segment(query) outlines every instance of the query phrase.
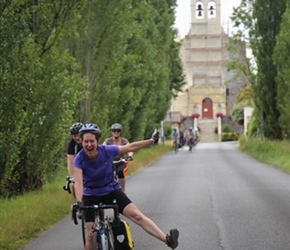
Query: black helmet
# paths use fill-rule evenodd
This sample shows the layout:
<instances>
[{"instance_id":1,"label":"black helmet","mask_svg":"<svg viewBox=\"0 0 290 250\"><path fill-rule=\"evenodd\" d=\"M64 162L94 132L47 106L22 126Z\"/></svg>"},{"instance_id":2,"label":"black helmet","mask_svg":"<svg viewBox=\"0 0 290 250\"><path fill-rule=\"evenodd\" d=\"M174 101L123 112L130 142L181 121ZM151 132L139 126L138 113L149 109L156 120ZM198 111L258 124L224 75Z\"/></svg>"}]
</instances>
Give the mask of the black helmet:
<instances>
[{"instance_id":1,"label":"black helmet","mask_svg":"<svg viewBox=\"0 0 290 250\"><path fill-rule=\"evenodd\" d=\"M98 134L99 139L101 136L101 131L99 127L96 124L90 123L86 124L83 124L83 125L79 131L80 133L87 132L96 132L94 133Z\"/></svg>"},{"instance_id":2,"label":"black helmet","mask_svg":"<svg viewBox=\"0 0 290 250\"><path fill-rule=\"evenodd\" d=\"M83 125L82 123L78 122L76 123L74 123L70 128L70 134L73 135L77 135L78 134L80 129Z\"/></svg>"},{"instance_id":3,"label":"black helmet","mask_svg":"<svg viewBox=\"0 0 290 250\"><path fill-rule=\"evenodd\" d=\"M114 130L116 129L117 130L122 130L122 125L117 123L114 124L110 126L112 127L109 129Z\"/></svg>"}]
</instances>

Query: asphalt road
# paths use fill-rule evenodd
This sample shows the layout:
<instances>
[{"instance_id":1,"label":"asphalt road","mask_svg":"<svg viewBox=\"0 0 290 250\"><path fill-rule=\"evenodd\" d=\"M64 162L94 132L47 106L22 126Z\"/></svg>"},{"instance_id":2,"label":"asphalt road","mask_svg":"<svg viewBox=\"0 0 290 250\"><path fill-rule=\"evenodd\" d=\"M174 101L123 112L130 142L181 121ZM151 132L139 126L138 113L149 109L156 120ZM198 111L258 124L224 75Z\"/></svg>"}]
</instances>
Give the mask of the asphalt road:
<instances>
[{"instance_id":1,"label":"asphalt road","mask_svg":"<svg viewBox=\"0 0 290 250\"><path fill-rule=\"evenodd\" d=\"M242 153L237 149L235 143L199 143L192 153L184 150L176 154L172 152L162 157L158 161L128 178L127 183L127 194L142 211L153 220L166 232L171 228L177 228L180 232L179 245L177 249L186 250L290 250L290 175L269 166L262 164ZM68 216L55 225L30 244L23 250L82 250L81 225L75 226ZM166 245L146 233L140 228L129 221L135 243L135 250L157 250L168 249Z\"/></svg>"}]
</instances>

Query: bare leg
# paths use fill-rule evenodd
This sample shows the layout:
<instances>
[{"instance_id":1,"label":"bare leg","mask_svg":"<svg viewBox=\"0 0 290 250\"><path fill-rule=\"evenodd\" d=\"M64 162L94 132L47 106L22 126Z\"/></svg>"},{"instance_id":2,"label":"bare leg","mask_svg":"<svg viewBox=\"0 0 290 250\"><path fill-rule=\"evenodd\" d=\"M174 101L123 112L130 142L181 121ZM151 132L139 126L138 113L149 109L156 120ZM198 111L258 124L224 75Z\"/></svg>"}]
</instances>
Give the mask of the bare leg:
<instances>
[{"instance_id":1,"label":"bare leg","mask_svg":"<svg viewBox=\"0 0 290 250\"><path fill-rule=\"evenodd\" d=\"M86 239L85 250L92 250L93 238L92 232L92 228L94 223L92 222L87 222L86 225Z\"/></svg>"},{"instance_id":2,"label":"bare leg","mask_svg":"<svg viewBox=\"0 0 290 250\"><path fill-rule=\"evenodd\" d=\"M123 215L125 216L140 226L149 234L166 243L166 235L151 219L147 217L137 208L135 204L131 203L125 207L123 211Z\"/></svg>"}]
</instances>

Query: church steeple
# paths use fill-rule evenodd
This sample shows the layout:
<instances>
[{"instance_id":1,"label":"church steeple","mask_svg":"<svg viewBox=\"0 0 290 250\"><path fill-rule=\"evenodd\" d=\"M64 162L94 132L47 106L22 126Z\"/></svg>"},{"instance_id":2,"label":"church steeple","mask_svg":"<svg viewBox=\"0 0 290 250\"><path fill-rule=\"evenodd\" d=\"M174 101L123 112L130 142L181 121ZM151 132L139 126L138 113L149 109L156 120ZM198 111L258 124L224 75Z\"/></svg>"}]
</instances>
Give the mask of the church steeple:
<instances>
[{"instance_id":1,"label":"church steeple","mask_svg":"<svg viewBox=\"0 0 290 250\"><path fill-rule=\"evenodd\" d=\"M221 0L191 0L191 23L204 23L210 21L208 20L213 21L219 23L220 23L220 9L221 3L220 5Z\"/></svg>"}]
</instances>

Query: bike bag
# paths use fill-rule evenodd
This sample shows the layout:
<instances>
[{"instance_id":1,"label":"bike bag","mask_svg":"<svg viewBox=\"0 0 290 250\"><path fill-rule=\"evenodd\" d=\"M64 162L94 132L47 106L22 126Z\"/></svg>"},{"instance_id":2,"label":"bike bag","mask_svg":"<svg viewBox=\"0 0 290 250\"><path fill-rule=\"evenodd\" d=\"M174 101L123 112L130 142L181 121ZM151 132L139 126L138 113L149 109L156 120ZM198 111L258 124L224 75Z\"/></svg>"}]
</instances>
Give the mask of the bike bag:
<instances>
[{"instance_id":1,"label":"bike bag","mask_svg":"<svg viewBox=\"0 0 290 250\"><path fill-rule=\"evenodd\" d=\"M112 228L114 236L114 240L115 250L133 250L134 248L134 243L132 235L129 224L126 221L122 220L118 220L113 224Z\"/></svg>"}]
</instances>

